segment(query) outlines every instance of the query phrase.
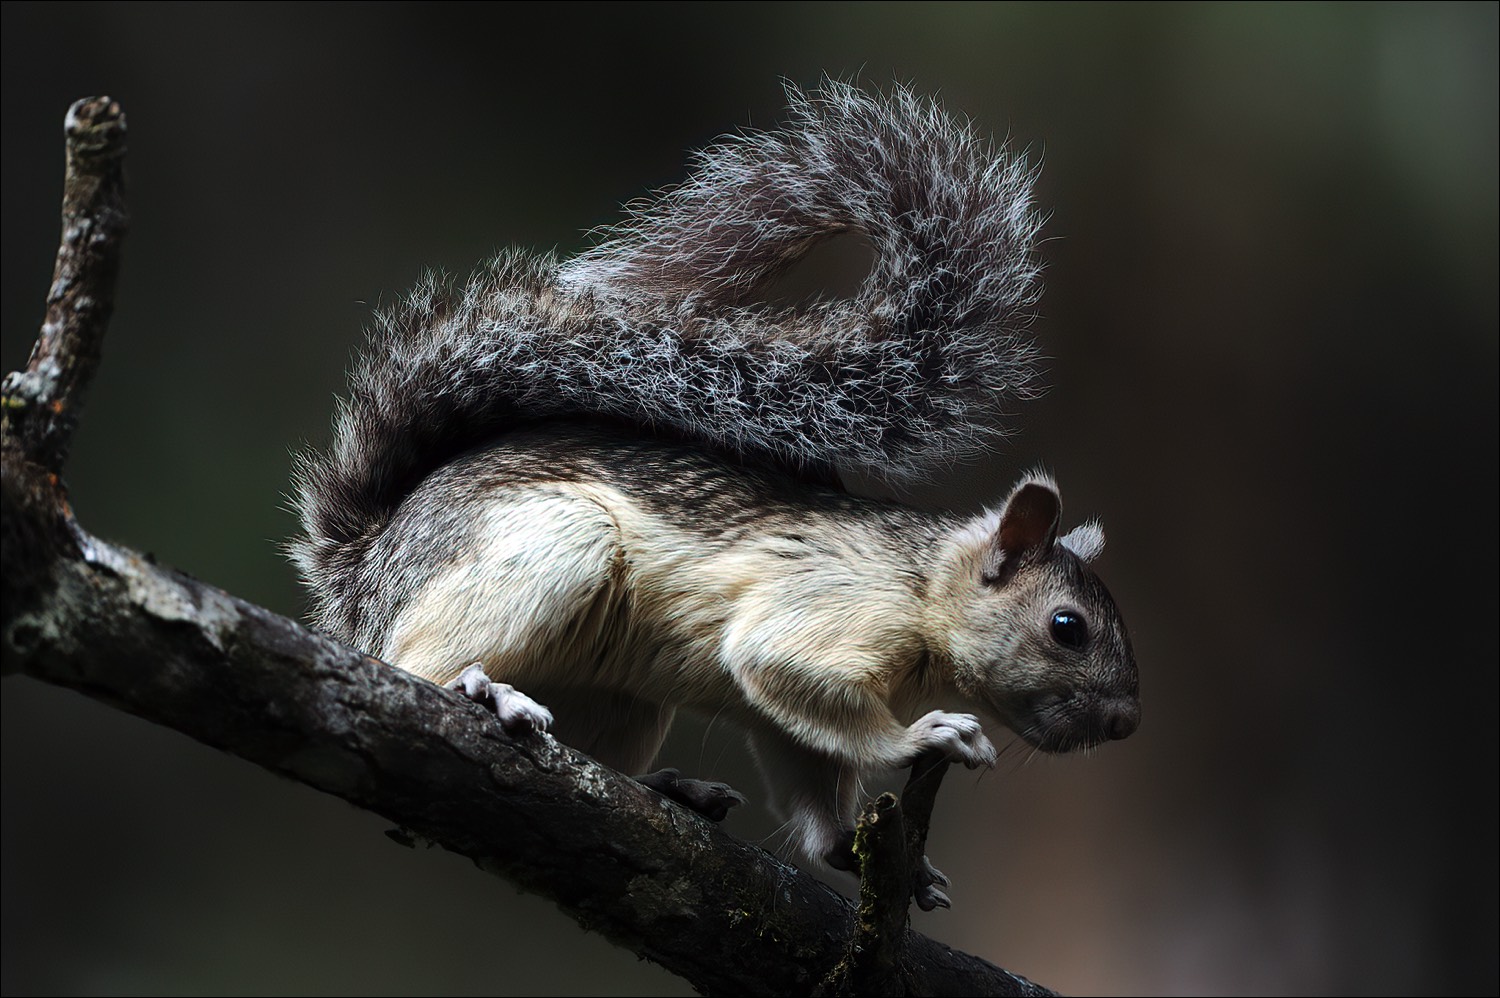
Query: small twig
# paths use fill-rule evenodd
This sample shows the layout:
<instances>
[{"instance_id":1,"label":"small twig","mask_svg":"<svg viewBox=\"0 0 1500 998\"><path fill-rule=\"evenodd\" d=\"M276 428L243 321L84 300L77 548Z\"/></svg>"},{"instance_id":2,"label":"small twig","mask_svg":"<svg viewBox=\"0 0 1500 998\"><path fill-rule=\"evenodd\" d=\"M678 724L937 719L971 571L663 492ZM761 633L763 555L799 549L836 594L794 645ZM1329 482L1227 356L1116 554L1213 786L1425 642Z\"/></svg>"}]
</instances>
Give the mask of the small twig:
<instances>
[{"instance_id":1,"label":"small twig","mask_svg":"<svg viewBox=\"0 0 1500 998\"><path fill-rule=\"evenodd\" d=\"M854 837L861 879L859 903L846 957L836 966L822 985L821 993L837 995L903 995L911 992L911 978L905 967L903 948L907 938L910 906L919 877L928 871L925 846L936 795L950 762L940 753L927 753L914 763L900 800L888 792L868 803L859 817ZM919 906L928 911L937 906L917 894Z\"/></svg>"},{"instance_id":2,"label":"small twig","mask_svg":"<svg viewBox=\"0 0 1500 998\"><path fill-rule=\"evenodd\" d=\"M906 860L915 885L915 877L920 873L924 874L930 870L926 857L926 843L937 793L951 762L939 753L929 753L916 760L902 794L902 804L907 840ZM926 911L938 906L918 895L918 905Z\"/></svg>"},{"instance_id":3,"label":"small twig","mask_svg":"<svg viewBox=\"0 0 1500 998\"><path fill-rule=\"evenodd\" d=\"M886 793L867 803L856 824L855 849L860 871L859 903L845 959L836 967L825 984L826 993L841 995L901 995L906 992L901 971L902 950L907 929L911 884L906 856L906 839L901 802L892 794Z\"/></svg>"},{"instance_id":4,"label":"small twig","mask_svg":"<svg viewBox=\"0 0 1500 998\"><path fill-rule=\"evenodd\" d=\"M84 392L98 364L102 341L112 309L121 240L129 224L125 206L122 162L125 151L126 121L119 104L105 96L76 101L66 117L66 172L63 197L62 233L42 329L26 369L6 376L3 391L3 432L6 446L18 448L27 460L57 474L64 467Z\"/></svg>"}]
</instances>

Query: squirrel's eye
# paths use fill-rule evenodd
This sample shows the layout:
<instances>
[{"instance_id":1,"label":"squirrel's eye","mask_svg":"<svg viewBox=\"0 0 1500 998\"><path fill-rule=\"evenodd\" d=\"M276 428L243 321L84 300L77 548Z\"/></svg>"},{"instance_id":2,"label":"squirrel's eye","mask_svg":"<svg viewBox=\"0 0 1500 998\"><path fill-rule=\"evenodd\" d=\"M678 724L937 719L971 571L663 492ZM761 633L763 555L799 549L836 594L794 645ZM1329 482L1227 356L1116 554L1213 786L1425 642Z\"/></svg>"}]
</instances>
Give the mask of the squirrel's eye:
<instances>
[{"instance_id":1,"label":"squirrel's eye","mask_svg":"<svg viewBox=\"0 0 1500 998\"><path fill-rule=\"evenodd\" d=\"M1082 617L1070 611L1058 611L1053 614L1051 620L1051 629L1054 639L1061 645L1075 649L1083 647L1088 639L1088 628Z\"/></svg>"}]
</instances>

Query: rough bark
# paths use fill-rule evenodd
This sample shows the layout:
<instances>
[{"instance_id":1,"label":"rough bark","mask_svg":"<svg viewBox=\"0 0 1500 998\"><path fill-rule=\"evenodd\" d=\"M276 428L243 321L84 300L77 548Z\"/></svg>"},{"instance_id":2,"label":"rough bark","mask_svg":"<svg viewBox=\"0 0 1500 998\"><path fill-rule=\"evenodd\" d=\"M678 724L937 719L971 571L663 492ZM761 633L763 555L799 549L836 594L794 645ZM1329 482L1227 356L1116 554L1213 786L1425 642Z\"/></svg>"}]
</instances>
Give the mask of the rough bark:
<instances>
[{"instance_id":1,"label":"rough bark","mask_svg":"<svg viewBox=\"0 0 1500 998\"><path fill-rule=\"evenodd\" d=\"M6 378L0 457L3 462L3 617L0 632L4 669L69 687L378 812L402 828L397 840L428 839L555 901L586 926L679 974L705 994L802 994L818 988L841 963L857 962L870 939L878 950L875 975L842 979L834 993L854 993L878 978L881 990L917 994L1050 994L1031 982L913 932L906 925L913 856L919 856L931 802L918 811L919 836L908 836L898 819L885 852L896 858L881 887L883 913L877 936L858 936L854 907L824 884L544 735L510 736L479 706L135 553L92 537L74 522L59 477L83 389L99 355L124 222L119 175L125 121L116 104L102 98L76 104L69 117L63 241L44 331L27 371ZM882 837L877 821L864 834Z\"/></svg>"},{"instance_id":2,"label":"rough bark","mask_svg":"<svg viewBox=\"0 0 1500 998\"><path fill-rule=\"evenodd\" d=\"M118 103L103 97L78 101L70 108L65 123L66 168L62 212L62 233L41 331L26 370L7 375L4 386L4 425L7 438L14 438L38 464L52 471L61 471L81 408L83 393L100 359L100 348L112 309L121 242L128 225L122 167L125 151L126 119Z\"/></svg>"}]
</instances>

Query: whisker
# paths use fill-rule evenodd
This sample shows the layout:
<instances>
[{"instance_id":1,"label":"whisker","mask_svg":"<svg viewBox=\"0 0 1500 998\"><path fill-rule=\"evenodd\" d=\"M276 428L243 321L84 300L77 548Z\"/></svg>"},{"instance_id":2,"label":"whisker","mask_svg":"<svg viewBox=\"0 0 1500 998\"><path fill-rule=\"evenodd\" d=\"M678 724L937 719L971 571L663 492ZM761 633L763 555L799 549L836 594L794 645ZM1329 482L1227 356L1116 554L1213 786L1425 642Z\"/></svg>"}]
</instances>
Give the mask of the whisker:
<instances>
[{"instance_id":1,"label":"whisker","mask_svg":"<svg viewBox=\"0 0 1500 998\"><path fill-rule=\"evenodd\" d=\"M714 727L726 709L727 705L715 712L706 722L700 742L699 755L699 762L700 770L704 768L707 747ZM725 749L721 746L718 755L713 764L713 769L717 770L722 763Z\"/></svg>"}]
</instances>

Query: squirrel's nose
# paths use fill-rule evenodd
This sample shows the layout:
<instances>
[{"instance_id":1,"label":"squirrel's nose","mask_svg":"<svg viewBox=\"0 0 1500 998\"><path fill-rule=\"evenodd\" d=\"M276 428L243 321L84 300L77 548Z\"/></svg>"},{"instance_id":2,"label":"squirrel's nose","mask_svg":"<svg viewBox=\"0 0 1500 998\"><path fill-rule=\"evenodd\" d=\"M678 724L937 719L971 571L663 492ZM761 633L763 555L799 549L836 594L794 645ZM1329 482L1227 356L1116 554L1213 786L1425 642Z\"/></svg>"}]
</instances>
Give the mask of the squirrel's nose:
<instances>
[{"instance_id":1,"label":"squirrel's nose","mask_svg":"<svg viewBox=\"0 0 1500 998\"><path fill-rule=\"evenodd\" d=\"M1118 740L1126 738L1136 730L1139 724L1140 714L1139 702L1134 699L1112 703L1107 707L1104 722L1104 729L1111 740Z\"/></svg>"}]
</instances>

